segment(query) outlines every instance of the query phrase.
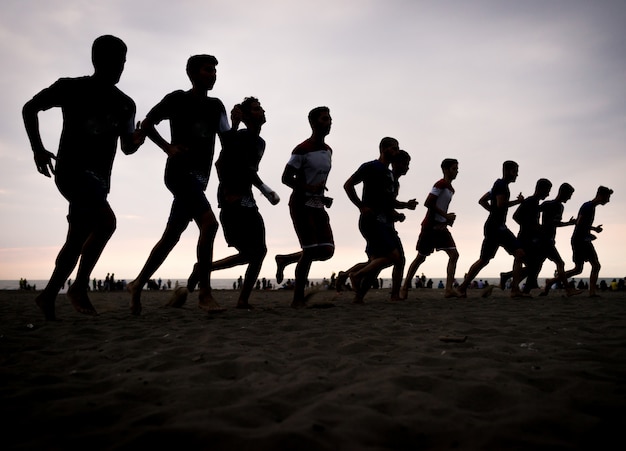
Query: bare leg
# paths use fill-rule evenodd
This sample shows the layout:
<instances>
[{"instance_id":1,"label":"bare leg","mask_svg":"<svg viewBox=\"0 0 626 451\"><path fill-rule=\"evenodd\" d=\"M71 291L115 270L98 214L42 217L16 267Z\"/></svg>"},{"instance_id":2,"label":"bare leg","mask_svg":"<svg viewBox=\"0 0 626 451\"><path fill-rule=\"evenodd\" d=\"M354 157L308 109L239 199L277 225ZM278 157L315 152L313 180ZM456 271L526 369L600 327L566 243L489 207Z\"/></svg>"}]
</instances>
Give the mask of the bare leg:
<instances>
[{"instance_id":1,"label":"bare leg","mask_svg":"<svg viewBox=\"0 0 626 451\"><path fill-rule=\"evenodd\" d=\"M57 256L54 270L48 283L42 292L37 296L35 301L37 305L43 312L46 320L56 320L55 309L55 300L58 293L75 267L79 260L83 244L87 238L89 231L85 224L76 224L70 221L66 241Z\"/></svg>"},{"instance_id":2,"label":"bare leg","mask_svg":"<svg viewBox=\"0 0 626 451\"><path fill-rule=\"evenodd\" d=\"M237 308L248 309L252 307L249 303L249 298L259 276L262 264L268 250L264 246L263 249L259 249L255 255L246 255L241 253L213 262L212 271L238 266L244 264L248 264L244 280L237 304Z\"/></svg>"},{"instance_id":3,"label":"bare leg","mask_svg":"<svg viewBox=\"0 0 626 451\"><path fill-rule=\"evenodd\" d=\"M596 292L597 283L601 267L600 262L596 260L591 262L592 267L590 275L589 286L589 297L600 297Z\"/></svg>"},{"instance_id":4,"label":"bare leg","mask_svg":"<svg viewBox=\"0 0 626 451\"><path fill-rule=\"evenodd\" d=\"M400 301L400 292L405 262L403 254L400 259L394 263L392 274L392 278L391 301Z\"/></svg>"},{"instance_id":5,"label":"bare leg","mask_svg":"<svg viewBox=\"0 0 626 451\"><path fill-rule=\"evenodd\" d=\"M514 257L513 270L513 278L511 288L511 297L529 297L519 289L519 284L522 279L523 275L523 260L524 252L518 249L515 253Z\"/></svg>"},{"instance_id":6,"label":"bare leg","mask_svg":"<svg viewBox=\"0 0 626 451\"><path fill-rule=\"evenodd\" d=\"M354 265L350 268L345 271L339 271L338 276L336 282L336 292L342 292L345 288L345 284L350 275L351 274L360 270L366 266L369 262L362 262Z\"/></svg>"},{"instance_id":7,"label":"bare leg","mask_svg":"<svg viewBox=\"0 0 626 451\"><path fill-rule=\"evenodd\" d=\"M188 222L168 223L164 232L161 238L153 248L144 266L135 280L128 283L127 288L131 295L130 308L132 315L139 315L141 312L141 294L144 286L161 265L178 242L181 235L188 226Z\"/></svg>"},{"instance_id":8,"label":"bare leg","mask_svg":"<svg viewBox=\"0 0 626 451\"><path fill-rule=\"evenodd\" d=\"M290 264L299 262L301 260L303 252L299 251L291 254L277 255L275 256L275 260L277 265L276 280L278 284L282 283L284 276L284 268Z\"/></svg>"},{"instance_id":9,"label":"bare leg","mask_svg":"<svg viewBox=\"0 0 626 451\"><path fill-rule=\"evenodd\" d=\"M81 253L81 257L76 279L72 285L68 290L67 295L76 311L89 315L97 315L96 311L89 299L88 292L91 273L102 253L106 245L116 229L116 219L114 214L109 205L107 204L100 212L98 220L94 221L94 228L83 245Z\"/></svg>"},{"instance_id":10,"label":"bare leg","mask_svg":"<svg viewBox=\"0 0 626 451\"><path fill-rule=\"evenodd\" d=\"M219 305L212 295L210 281L210 275L212 267L213 246L218 227L217 221L211 209L209 209L196 221L200 229L200 234L197 247L197 265L199 276L199 307L211 313L224 311L225 309Z\"/></svg>"},{"instance_id":11,"label":"bare leg","mask_svg":"<svg viewBox=\"0 0 626 451\"><path fill-rule=\"evenodd\" d=\"M458 289L460 297L466 297L467 295L466 291L469 285L483 268L488 264L489 260L484 260L480 257L470 268L463 281Z\"/></svg>"},{"instance_id":12,"label":"bare leg","mask_svg":"<svg viewBox=\"0 0 626 451\"><path fill-rule=\"evenodd\" d=\"M411 263L409 267L403 284L400 290L399 297L401 299L406 299L408 296L408 292L410 289L413 278L419 267L426 259L426 256L419 254L416 257Z\"/></svg>"},{"instance_id":13,"label":"bare leg","mask_svg":"<svg viewBox=\"0 0 626 451\"><path fill-rule=\"evenodd\" d=\"M311 265L313 261L324 261L330 259L334 253L334 246L319 246L305 249L301 252L301 256L296 266L295 275L294 294L291 306L295 308L303 308L306 304L306 298L304 294L305 287Z\"/></svg>"},{"instance_id":14,"label":"bare leg","mask_svg":"<svg viewBox=\"0 0 626 451\"><path fill-rule=\"evenodd\" d=\"M446 298L459 297L459 293L453 288L454 281L457 262L459 257L459 252L455 249L445 249L449 257L447 268L447 275L445 289L444 297Z\"/></svg>"},{"instance_id":15,"label":"bare leg","mask_svg":"<svg viewBox=\"0 0 626 451\"><path fill-rule=\"evenodd\" d=\"M295 308L303 308L306 304L304 293L306 283L310 269L314 257L313 253L309 248L301 253L301 257L297 263L295 273L294 293L291 306Z\"/></svg>"}]
</instances>

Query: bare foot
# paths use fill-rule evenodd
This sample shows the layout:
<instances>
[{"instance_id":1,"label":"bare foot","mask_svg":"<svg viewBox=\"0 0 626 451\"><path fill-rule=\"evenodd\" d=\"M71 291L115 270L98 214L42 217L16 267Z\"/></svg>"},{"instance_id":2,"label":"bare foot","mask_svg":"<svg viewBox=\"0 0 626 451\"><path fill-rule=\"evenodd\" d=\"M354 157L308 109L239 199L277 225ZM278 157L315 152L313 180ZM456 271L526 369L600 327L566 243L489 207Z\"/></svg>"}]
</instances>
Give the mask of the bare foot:
<instances>
[{"instance_id":1,"label":"bare foot","mask_svg":"<svg viewBox=\"0 0 626 451\"><path fill-rule=\"evenodd\" d=\"M343 292L346 288L345 284L348 278L348 274L347 273L343 271L339 271L335 284L337 293L338 292Z\"/></svg>"},{"instance_id":2,"label":"bare foot","mask_svg":"<svg viewBox=\"0 0 626 451\"><path fill-rule=\"evenodd\" d=\"M141 314L142 308L141 302L140 297L141 299L142 288L135 279L127 284L127 290L130 294L131 298L129 306L132 315L138 316Z\"/></svg>"},{"instance_id":3,"label":"bare foot","mask_svg":"<svg viewBox=\"0 0 626 451\"><path fill-rule=\"evenodd\" d=\"M51 321L56 321L55 308L55 297L50 297L46 295L42 291L42 293L38 295L35 299L36 304L43 313L46 320Z\"/></svg>"},{"instance_id":4,"label":"bare foot","mask_svg":"<svg viewBox=\"0 0 626 451\"><path fill-rule=\"evenodd\" d=\"M285 265L284 260L281 255L276 255L275 260L277 265L276 280L278 284L282 283L282 282L284 278L284 271Z\"/></svg>"},{"instance_id":5,"label":"bare foot","mask_svg":"<svg viewBox=\"0 0 626 451\"><path fill-rule=\"evenodd\" d=\"M460 293L455 289L449 289L451 290L446 290L444 293L444 298L457 298L462 297Z\"/></svg>"},{"instance_id":6,"label":"bare foot","mask_svg":"<svg viewBox=\"0 0 626 451\"><path fill-rule=\"evenodd\" d=\"M354 304L364 304L364 293L362 287L363 277L357 277L352 272L349 276L355 295L353 301Z\"/></svg>"},{"instance_id":7,"label":"bare foot","mask_svg":"<svg viewBox=\"0 0 626 451\"><path fill-rule=\"evenodd\" d=\"M500 274L500 279L498 287L499 288L502 290L505 290L506 288L506 283L508 279L507 274L502 272Z\"/></svg>"},{"instance_id":8,"label":"bare foot","mask_svg":"<svg viewBox=\"0 0 626 451\"><path fill-rule=\"evenodd\" d=\"M241 301L239 301L236 306L237 309L241 309L250 310L254 309L254 306L250 304L246 301L245 302Z\"/></svg>"},{"instance_id":9,"label":"bare foot","mask_svg":"<svg viewBox=\"0 0 626 451\"><path fill-rule=\"evenodd\" d=\"M187 284L187 289L188 293L190 293L194 291L199 281L198 263L195 263L193 268L192 273L189 278Z\"/></svg>"},{"instance_id":10,"label":"bare foot","mask_svg":"<svg viewBox=\"0 0 626 451\"><path fill-rule=\"evenodd\" d=\"M96 316L99 315L91 303L87 294L87 291L76 288L72 285L67 291L67 295L76 311L86 315Z\"/></svg>"},{"instance_id":11,"label":"bare foot","mask_svg":"<svg viewBox=\"0 0 626 451\"><path fill-rule=\"evenodd\" d=\"M220 306L217 302L213 297L210 290L205 290L201 289L199 295L199 304L198 304L201 309L205 310L210 313L217 313L226 311L226 308Z\"/></svg>"},{"instance_id":12,"label":"bare foot","mask_svg":"<svg viewBox=\"0 0 626 451\"><path fill-rule=\"evenodd\" d=\"M399 299L402 300L407 299L408 295L409 288L408 287L403 285L400 289L399 295Z\"/></svg>"},{"instance_id":13,"label":"bare foot","mask_svg":"<svg viewBox=\"0 0 626 451\"><path fill-rule=\"evenodd\" d=\"M494 285L490 285L488 286L482 290L481 296L482 298L486 298L490 297L493 291L494 287Z\"/></svg>"},{"instance_id":14,"label":"bare foot","mask_svg":"<svg viewBox=\"0 0 626 451\"><path fill-rule=\"evenodd\" d=\"M529 294L519 290L512 289L511 292L511 298L532 298L532 295Z\"/></svg>"},{"instance_id":15,"label":"bare foot","mask_svg":"<svg viewBox=\"0 0 626 451\"><path fill-rule=\"evenodd\" d=\"M178 308L182 307L185 303L187 299L189 292L187 287L180 286L174 290L170 298L166 304L167 307L173 307Z\"/></svg>"},{"instance_id":16,"label":"bare foot","mask_svg":"<svg viewBox=\"0 0 626 451\"><path fill-rule=\"evenodd\" d=\"M294 299L291 304L291 307L294 308L298 309L305 308L306 306L306 300L304 299Z\"/></svg>"},{"instance_id":17,"label":"bare foot","mask_svg":"<svg viewBox=\"0 0 626 451\"><path fill-rule=\"evenodd\" d=\"M569 297L581 294L583 293L583 290L575 289L571 289L566 291L566 296Z\"/></svg>"}]
</instances>

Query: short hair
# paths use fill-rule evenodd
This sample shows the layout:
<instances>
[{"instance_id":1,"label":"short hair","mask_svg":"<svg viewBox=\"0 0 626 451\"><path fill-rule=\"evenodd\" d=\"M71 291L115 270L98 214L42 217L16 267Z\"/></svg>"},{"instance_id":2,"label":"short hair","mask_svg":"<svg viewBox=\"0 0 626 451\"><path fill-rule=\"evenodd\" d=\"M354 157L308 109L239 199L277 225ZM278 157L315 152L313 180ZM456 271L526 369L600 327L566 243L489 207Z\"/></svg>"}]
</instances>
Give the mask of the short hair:
<instances>
[{"instance_id":1,"label":"short hair","mask_svg":"<svg viewBox=\"0 0 626 451\"><path fill-rule=\"evenodd\" d=\"M329 113L330 111L328 107L326 106L320 106L313 108L308 114L308 120L310 124L312 124L318 120L320 116L324 113Z\"/></svg>"},{"instance_id":2,"label":"short hair","mask_svg":"<svg viewBox=\"0 0 626 451\"><path fill-rule=\"evenodd\" d=\"M567 195L571 195L573 194L575 190L573 186L568 183L562 183L559 188L558 195L561 196Z\"/></svg>"},{"instance_id":3,"label":"short hair","mask_svg":"<svg viewBox=\"0 0 626 451\"><path fill-rule=\"evenodd\" d=\"M381 151L385 148L398 143L398 140L394 138L390 137L384 137L380 142L379 146L379 150Z\"/></svg>"},{"instance_id":4,"label":"short hair","mask_svg":"<svg viewBox=\"0 0 626 451\"><path fill-rule=\"evenodd\" d=\"M552 182L549 180L544 178L540 178L536 183L536 190L539 191L550 190L552 186Z\"/></svg>"},{"instance_id":5,"label":"short hair","mask_svg":"<svg viewBox=\"0 0 626 451\"><path fill-rule=\"evenodd\" d=\"M406 163L410 162L411 158L410 154L407 151L403 150L399 150L398 154L394 156L393 161L395 163Z\"/></svg>"},{"instance_id":6,"label":"short hair","mask_svg":"<svg viewBox=\"0 0 626 451\"><path fill-rule=\"evenodd\" d=\"M600 186L597 191L597 195L600 195L604 197L609 196L613 194L613 190L608 188L609 187L601 186Z\"/></svg>"},{"instance_id":7,"label":"short hair","mask_svg":"<svg viewBox=\"0 0 626 451\"><path fill-rule=\"evenodd\" d=\"M218 61L215 56L204 54L200 54L189 57L186 67L186 71L187 75L191 78L199 72L203 65L208 64L215 66L218 65Z\"/></svg>"},{"instance_id":8,"label":"short hair","mask_svg":"<svg viewBox=\"0 0 626 451\"><path fill-rule=\"evenodd\" d=\"M504 171L510 171L508 170L518 169L519 167L518 163L515 163L517 162L510 160L508 160L504 162L502 167Z\"/></svg>"},{"instance_id":9,"label":"short hair","mask_svg":"<svg viewBox=\"0 0 626 451\"><path fill-rule=\"evenodd\" d=\"M246 97L241 103L240 105L239 105L244 115L248 115L250 114L252 109L252 105L255 103L260 103L258 99L254 97L250 96L251 97Z\"/></svg>"},{"instance_id":10,"label":"short hair","mask_svg":"<svg viewBox=\"0 0 626 451\"><path fill-rule=\"evenodd\" d=\"M94 66L101 62L113 57L125 55L127 52L127 45L119 38L112 35L102 35L94 40L92 47L92 61Z\"/></svg>"},{"instance_id":11,"label":"short hair","mask_svg":"<svg viewBox=\"0 0 626 451\"><path fill-rule=\"evenodd\" d=\"M444 170L450 169L450 168L456 164L458 164L458 160L457 159L449 158L445 158L441 163L441 169Z\"/></svg>"}]
</instances>

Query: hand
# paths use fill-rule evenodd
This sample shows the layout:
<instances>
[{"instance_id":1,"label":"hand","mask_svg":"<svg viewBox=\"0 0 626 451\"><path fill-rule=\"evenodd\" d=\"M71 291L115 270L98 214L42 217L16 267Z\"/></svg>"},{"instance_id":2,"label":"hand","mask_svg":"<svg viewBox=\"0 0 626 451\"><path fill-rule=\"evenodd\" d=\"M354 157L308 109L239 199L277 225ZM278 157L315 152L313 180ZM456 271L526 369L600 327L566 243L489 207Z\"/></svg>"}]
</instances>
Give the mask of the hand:
<instances>
[{"instance_id":1,"label":"hand","mask_svg":"<svg viewBox=\"0 0 626 451\"><path fill-rule=\"evenodd\" d=\"M446 215L446 220L448 225L452 226L454 223L456 219L456 214L454 213L449 213L447 214Z\"/></svg>"},{"instance_id":2,"label":"hand","mask_svg":"<svg viewBox=\"0 0 626 451\"><path fill-rule=\"evenodd\" d=\"M598 225L595 229L597 233L601 233L603 230L602 224L601 224L599 225Z\"/></svg>"},{"instance_id":3,"label":"hand","mask_svg":"<svg viewBox=\"0 0 626 451\"><path fill-rule=\"evenodd\" d=\"M280 202L280 198L276 192L271 189L268 185L264 184L262 184L259 188L261 192L268 200L272 205L276 205Z\"/></svg>"},{"instance_id":4,"label":"hand","mask_svg":"<svg viewBox=\"0 0 626 451\"><path fill-rule=\"evenodd\" d=\"M280 198L278 194L276 192L272 191L265 195L265 196L269 201L272 205L276 205L280 202Z\"/></svg>"},{"instance_id":5,"label":"hand","mask_svg":"<svg viewBox=\"0 0 626 451\"><path fill-rule=\"evenodd\" d=\"M407 208L411 210L415 210L418 203L416 200L417 199L412 199L407 202Z\"/></svg>"},{"instance_id":6,"label":"hand","mask_svg":"<svg viewBox=\"0 0 626 451\"><path fill-rule=\"evenodd\" d=\"M137 122L136 128L132 134L132 141L134 145L138 147L143 144L147 135L146 131L142 129L141 124L141 122Z\"/></svg>"},{"instance_id":7,"label":"hand","mask_svg":"<svg viewBox=\"0 0 626 451\"><path fill-rule=\"evenodd\" d=\"M524 200L524 197L521 192L520 192L517 197L517 199L520 203L521 202Z\"/></svg>"},{"instance_id":8,"label":"hand","mask_svg":"<svg viewBox=\"0 0 626 451\"><path fill-rule=\"evenodd\" d=\"M243 112L240 104L236 104L231 111L231 119L232 129L236 130L238 127L243 118Z\"/></svg>"},{"instance_id":9,"label":"hand","mask_svg":"<svg viewBox=\"0 0 626 451\"><path fill-rule=\"evenodd\" d=\"M47 177L51 177L51 173L54 174L55 172L52 162L53 159L56 160L56 156L52 153L44 149L39 150L34 152L34 158L38 172L39 172Z\"/></svg>"},{"instance_id":10,"label":"hand","mask_svg":"<svg viewBox=\"0 0 626 451\"><path fill-rule=\"evenodd\" d=\"M572 216L567 222L566 224L569 225L575 225L576 221L576 219Z\"/></svg>"},{"instance_id":11,"label":"hand","mask_svg":"<svg viewBox=\"0 0 626 451\"><path fill-rule=\"evenodd\" d=\"M183 145L176 145L168 144L166 149L165 151L169 157L177 157L183 155L187 152L187 147Z\"/></svg>"}]
</instances>

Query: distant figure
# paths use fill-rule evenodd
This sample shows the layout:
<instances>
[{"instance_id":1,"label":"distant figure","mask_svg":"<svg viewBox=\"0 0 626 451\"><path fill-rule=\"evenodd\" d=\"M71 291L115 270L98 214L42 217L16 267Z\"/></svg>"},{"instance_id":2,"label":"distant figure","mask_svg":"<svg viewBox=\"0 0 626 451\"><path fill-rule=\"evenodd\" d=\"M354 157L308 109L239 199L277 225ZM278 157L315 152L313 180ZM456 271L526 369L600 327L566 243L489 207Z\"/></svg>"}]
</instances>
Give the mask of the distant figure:
<instances>
[{"instance_id":1,"label":"distant figure","mask_svg":"<svg viewBox=\"0 0 626 451\"><path fill-rule=\"evenodd\" d=\"M565 277L568 278L582 273L583 267L585 262L590 262L592 267L589 282L589 297L595 297L599 296L596 292L599 273L601 266L594 246L592 242L596 237L591 232L601 233L603 229L601 224L597 226L593 226L597 206L607 204L610 200L613 190L601 185L597 190L596 196L590 201L584 203L579 210L571 241L573 253L574 268L565 272Z\"/></svg>"},{"instance_id":2,"label":"distant figure","mask_svg":"<svg viewBox=\"0 0 626 451\"><path fill-rule=\"evenodd\" d=\"M404 269L405 258L402 243L395 229L395 221L405 221L405 215L394 210L403 209L415 210L418 202L414 199L404 202L397 199L400 188L400 178L408 173L411 157L407 151L399 150L391 159L391 174L393 178L393 187L391 207L391 211L387 211L385 217L391 218L390 223L386 225L392 229L388 231L388 236L392 239L400 257L394 261L391 282L391 300L395 301L399 300L400 286ZM375 279L386 266L380 261L368 267L373 260L368 253L369 245L365 251L369 258L366 262L358 263L345 271L340 271L336 288L338 292L342 292L349 276L354 283L358 277L368 277L359 282L360 286L356 291L354 301L358 303L362 303L365 295L370 287L383 289L383 278ZM393 147L398 143L394 138L390 138L389 144ZM369 238L376 241L377 237L373 236ZM365 194L365 181L363 189Z\"/></svg>"},{"instance_id":3,"label":"distant figure","mask_svg":"<svg viewBox=\"0 0 626 451\"><path fill-rule=\"evenodd\" d=\"M518 287L521 279L522 262L524 257L524 253L518 240L506 226L506 218L509 207L519 204L523 199L523 195L519 194L516 200L510 201L509 183L515 182L518 176L519 166L515 161L504 161L502 168L503 176L495 182L491 190L480 198L479 204L488 211L489 215L484 226L484 237L479 258L469 269L458 289L461 296L466 298L466 291L470 284L478 274L489 262L495 255L499 247L504 247L507 252L514 256L513 273L513 281L511 287L511 297L518 297L525 296Z\"/></svg>"},{"instance_id":4,"label":"distant figure","mask_svg":"<svg viewBox=\"0 0 626 451\"><path fill-rule=\"evenodd\" d=\"M276 278L278 284L282 283L285 266L296 262L294 294L291 306L297 308L306 306L306 299L304 293L312 261L324 261L330 259L334 253L334 240L326 208L330 207L332 199L325 196L327 178L331 168L332 150L325 142L325 138L330 132L332 121L328 107L317 107L310 111L308 118L313 135L294 149L282 175L282 182L293 189L289 202L290 213L302 250L291 254L275 255L277 267Z\"/></svg>"},{"instance_id":5,"label":"distant figure","mask_svg":"<svg viewBox=\"0 0 626 451\"><path fill-rule=\"evenodd\" d=\"M427 197L424 206L428 209L425 217L421 225L421 230L416 247L418 254L409 267L404 282L400 291L400 299L406 299L414 276L419 267L434 250L444 250L448 255L447 275L444 296L445 298L458 297L459 293L453 287L454 277L459 254L449 229L455 222L456 214L447 212L454 193L452 182L458 176L458 163L457 159L445 158L441 164L443 178L436 182Z\"/></svg>"},{"instance_id":6,"label":"distant figure","mask_svg":"<svg viewBox=\"0 0 626 451\"><path fill-rule=\"evenodd\" d=\"M192 85L189 91L178 90L166 95L148 114L142 125L149 138L167 154L167 162L165 172L165 184L174 196L169 218L164 233L152 250L138 277L127 285L131 295L131 313L138 316L141 312L141 294L143 287L161 265L178 242L190 221L194 220L199 228L199 236L197 246L197 269L199 285L199 307L210 312L223 311L211 294L210 277L214 240L219 226L205 194L213 159L216 135L221 136L230 129L224 106L220 100L207 95L216 82L217 59L210 55L195 55L188 59L186 71ZM171 135L170 143L154 127L163 120L169 120Z\"/></svg>"},{"instance_id":7,"label":"distant figure","mask_svg":"<svg viewBox=\"0 0 626 451\"><path fill-rule=\"evenodd\" d=\"M62 78L33 97L23 108L24 121L38 171L47 177L55 174L55 182L60 192L69 201L68 232L65 243L57 256L54 270L46 287L36 298L36 302L47 320L55 320L55 298L80 259L76 280L68 288L67 295L76 311L90 315L98 315L88 297L90 275L102 252L116 227L116 218L107 200L110 184L112 167L119 137L122 151L126 154L133 154L145 140L145 135L135 128L135 116L136 108L133 100L116 87L124 68L127 51L125 43L117 37L106 35L95 39L92 48L93 75L75 78ZM40 135L38 113L59 106L63 113L63 127L57 155L45 149Z\"/></svg>"},{"instance_id":8,"label":"distant figure","mask_svg":"<svg viewBox=\"0 0 626 451\"><path fill-rule=\"evenodd\" d=\"M540 294L541 297L547 295L552 286L558 282L566 291L567 296L580 294L582 291L570 287L565 274L565 266L564 262L556 248L556 236L557 228L574 225L576 221L572 216L568 221L564 222L562 220L564 205L571 197L574 192L574 188L569 183L563 183L559 188L556 198L542 203L540 209L542 213L541 232L541 259L549 259L555 263L557 267L555 278L546 280L545 288Z\"/></svg>"}]
</instances>

